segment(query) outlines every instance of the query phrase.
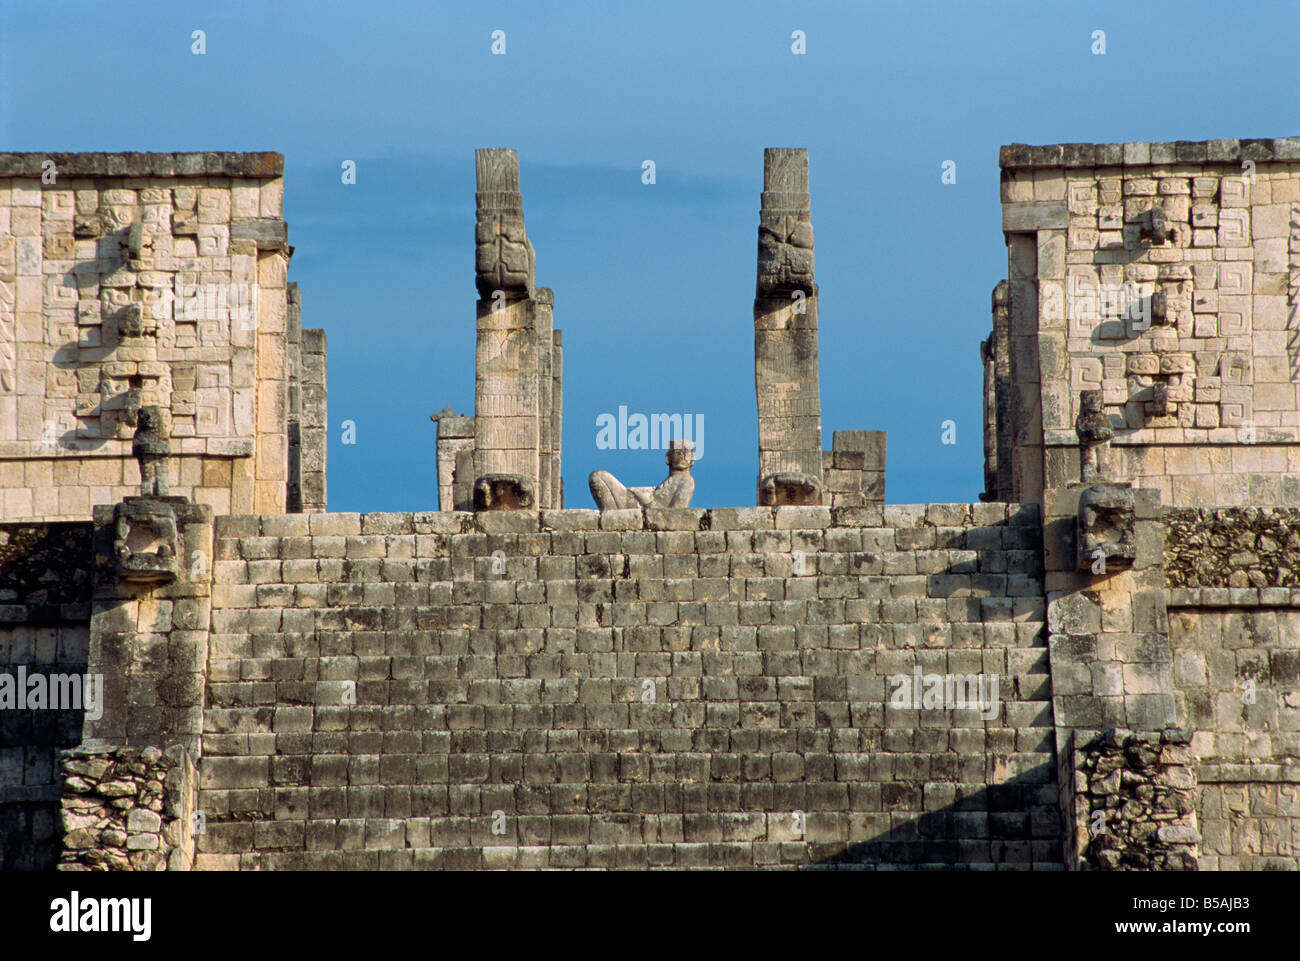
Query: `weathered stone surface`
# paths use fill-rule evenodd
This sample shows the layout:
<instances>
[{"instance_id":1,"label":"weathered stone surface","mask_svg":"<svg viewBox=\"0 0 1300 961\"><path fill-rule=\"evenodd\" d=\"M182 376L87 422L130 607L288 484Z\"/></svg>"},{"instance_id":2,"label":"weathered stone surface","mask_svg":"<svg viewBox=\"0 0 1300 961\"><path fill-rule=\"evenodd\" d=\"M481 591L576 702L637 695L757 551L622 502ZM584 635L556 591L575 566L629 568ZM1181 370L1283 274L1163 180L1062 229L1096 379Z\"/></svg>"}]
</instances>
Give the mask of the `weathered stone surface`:
<instances>
[{"instance_id":1,"label":"weathered stone surface","mask_svg":"<svg viewBox=\"0 0 1300 961\"><path fill-rule=\"evenodd\" d=\"M179 746L165 753L153 746L140 749L95 746L65 752L60 760L64 772L79 771L85 786L72 795L63 795L62 822L70 831L58 866L60 870L130 870L189 869L193 862L193 833L197 825L202 831L203 819L195 816L197 795L193 759Z\"/></svg>"},{"instance_id":2,"label":"weathered stone surface","mask_svg":"<svg viewBox=\"0 0 1300 961\"><path fill-rule=\"evenodd\" d=\"M1113 729L1095 737L1076 732L1073 765L1078 774L1074 808L1077 855L1086 870L1198 870L1200 836L1195 811L1196 786L1195 771L1187 762L1179 763L1160 749L1162 744L1186 744L1190 732L1170 729L1164 732L1136 732Z\"/></svg>"},{"instance_id":3,"label":"weathered stone surface","mask_svg":"<svg viewBox=\"0 0 1300 961\"><path fill-rule=\"evenodd\" d=\"M797 472L782 472L763 477L760 483L758 495L759 506L815 506L822 504L821 485L820 478Z\"/></svg>"},{"instance_id":4,"label":"weathered stone surface","mask_svg":"<svg viewBox=\"0 0 1300 961\"><path fill-rule=\"evenodd\" d=\"M324 339L301 328L301 295L282 278L288 254L279 182L220 155L101 155L83 187L46 190L29 175L0 181L0 217L16 236L0 260L0 335L11 289L56 330L0 341L0 402L16 393L17 440L0 438L0 495L0 517L75 516L95 510L92 540L69 562L72 538L25 523L0 526L0 663L103 674L106 710L7 715L0 752L0 866L102 870L363 868L849 866L1060 869L1081 859L1102 868L1295 868L1300 601L1289 516L1278 510L1162 517L1162 504L1297 506L1295 365L1287 330L1300 221L1295 140L1008 147L1002 187L1010 264L984 348L988 504L884 505L884 434L842 431L823 449L816 365L817 304L805 153L775 150L767 159L754 310L761 480L801 473L818 496L770 497L776 507L693 509L641 501L602 511L564 511L558 468L559 340L523 228L516 158L489 157L481 170L475 279L501 283L480 294L475 414L439 422L440 457L456 470L438 513L326 515L324 506ZM129 443L143 408L171 420L172 489L199 514L176 513L173 582L122 585L114 572L114 505L136 490ZM257 309L243 313L184 294L169 315L143 298L176 287L182 262L200 284L256 283ZM1077 549L1126 542L1131 518L1133 564L1080 570ZM1087 315L1103 284L1129 290L1143 318ZM1116 504L1073 483L1089 469L1133 484ZM78 343L71 363L35 376L42 338ZM84 284L58 283L82 244L98 252ZM471 513L475 479L507 474L489 510ZM1112 447L1103 472L1078 442L1105 435ZM59 404L77 413L48 443L43 419ZM1120 727L1069 759L1078 734ZM1114 828L1108 841L1090 835L1094 812ZM163 474L140 470L155 498Z\"/></svg>"},{"instance_id":5,"label":"weathered stone surface","mask_svg":"<svg viewBox=\"0 0 1300 961\"><path fill-rule=\"evenodd\" d=\"M608 847L625 846L626 865L693 866L693 845L729 844L728 863L760 867L818 863L1060 866L1052 741L1032 718L1047 715L1051 690L1030 659L1043 627L1041 566L1026 565L1023 547L1005 510L934 504L912 508L875 509L814 507L492 512L474 515L472 526L432 524L452 514L311 515L299 529L277 517L226 518L216 544L217 555L267 567L268 580L214 590L199 806L207 828L195 837L196 865L241 867L244 857L289 868L402 851L474 868L486 866L479 841L530 848L532 862L558 867L601 862ZM948 818L932 838L894 834L888 817L847 829L854 808L886 805L908 825L957 804L956 785L989 777L1026 821L1005 827L1009 848L989 846L986 825ZM924 649L924 673L998 676L997 720L1013 726L993 736L973 710L890 701L898 677L908 678ZM121 829L103 833L82 861L144 869L152 812L160 818L159 849L172 864L175 823L168 795L120 811ZM344 557L327 577L325 556L313 561L315 581L292 581L288 567L334 537ZM151 800L169 780L147 765L129 768ZM1028 572L974 585L979 565ZM245 667L265 677L266 700L255 700L242 677ZM348 730L360 717L382 717L388 731ZM794 843L789 859L772 861L765 850ZM505 836L487 833L496 810L504 813ZM808 812L803 830L793 831L788 810ZM954 863L950 853L963 844L972 860Z\"/></svg>"},{"instance_id":6,"label":"weathered stone surface","mask_svg":"<svg viewBox=\"0 0 1300 961\"><path fill-rule=\"evenodd\" d=\"M277 218L254 218L245 220L232 220L230 227L230 241L247 240L255 244L259 250L285 251L289 250L287 222Z\"/></svg>"},{"instance_id":7,"label":"weathered stone surface","mask_svg":"<svg viewBox=\"0 0 1300 961\"><path fill-rule=\"evenodd\" d=\"M758 257L758 290L760 294L800 290L806 294L811 291L814 281L814 248L810 209L808 156L805 149L767 148L764 154L764 189L760 219Z\"/></svg>"},{"instance_id":8,"label":"weathered stone surface","mask_svg":"<svg viewBox=\"0 0 1300 961\"><path fill-rule=\"evenodd\" d=\"M524 228L518 157L514 150L494 148L476 151L477 195L476 245L477 325L474 434L471 443L440 433L440 483L443 509L465 509L466 503L455 494L462 481L447 477L449 467L461 478L460 458L472 451L472 476L518 475L532 485L532 504L551 510L563 504L563 483L560 477L561 375L561 334L553 325L554 292L535 285L535 255Z\"/></svg>"},{"instance_id":9,"label":"weathered stone surface","mask_svg":"<svg viewBox=\"0 0 1300 961\"><path fill-rule=\"evenodd\" d=\"M535 506L535 490L531 478L515 474L490 474L477 478L474 487L474 510L479 511L490 511L527 509Z\"/></svg>"},{"instance_id":10,"label":"weathered stone surface","mask_svg":"<svg viewBox=\"0 0 1300 961\"><path fill-rule=\"evenodd\" d=\"M1168 511L1165 516L1168 532L1165 548L1166 582L1169 587L1243 588L1300 587L1300 510L1284 508L1181 508Z\"/></svg>"}]
</instances>

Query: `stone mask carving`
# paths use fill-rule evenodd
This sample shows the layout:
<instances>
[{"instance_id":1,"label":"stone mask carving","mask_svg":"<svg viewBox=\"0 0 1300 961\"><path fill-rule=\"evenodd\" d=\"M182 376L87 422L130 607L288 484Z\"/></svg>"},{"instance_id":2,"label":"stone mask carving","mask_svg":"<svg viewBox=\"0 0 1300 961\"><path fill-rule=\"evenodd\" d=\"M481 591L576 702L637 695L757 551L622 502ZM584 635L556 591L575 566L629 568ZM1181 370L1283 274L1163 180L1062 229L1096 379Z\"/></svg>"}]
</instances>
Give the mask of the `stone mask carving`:
<instances>
[{"instance_id":1,"label":"stone mask carving","mask_svg":"<svg viewBox=\"0 0 1300 961\"><path fill-rule=\"evenodd\" d=\"M1084 489L1080 498L1077 519L1077 559L1079 569L1096 571L1112 567L1128 567L1135 560L1135 494L1131 487L1108 484L1102 484Z\"/></svg>"}]
</instances>

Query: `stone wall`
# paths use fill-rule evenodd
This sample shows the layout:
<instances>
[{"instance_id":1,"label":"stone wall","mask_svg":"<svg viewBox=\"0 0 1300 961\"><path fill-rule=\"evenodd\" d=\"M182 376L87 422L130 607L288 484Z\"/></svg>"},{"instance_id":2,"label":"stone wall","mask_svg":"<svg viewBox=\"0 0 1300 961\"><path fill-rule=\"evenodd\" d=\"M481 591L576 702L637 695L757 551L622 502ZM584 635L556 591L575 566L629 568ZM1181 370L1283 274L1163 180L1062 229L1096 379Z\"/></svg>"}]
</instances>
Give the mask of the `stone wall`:
<instances>
[{"instance_id":1,"label":"stone wall","mask_svg":"<svg viewBox=\"0 0 1300 961\"><path fill-rule=\"evenodd\" d=\"M1085 870L1197 870L1199 836L1194 803L1196 791L1195 764L1189 744L1191 732L1171 728L1159 732L1112 729L1102 733L1076 731L1072 745L1078 777L1074 803L1074 822L1070 827L1077 858Z\"/></svg>"},{"instance_id":2,"label":"stone wall","mask_svg":"<svg viewBox=\"0 0 1300 961\"><path fill-rule=\"evenodd\" d=\"M136 409L158 404L168 411L173 457L172 491L213 507L217 513L285 510L288 484L288 354L286 273L290 252L283 214L283 158L278 154L0 154L0 520L89 520L93 505L112 503L138 490L139 476L130 449Z\"/></svg>"},{"instance_id":3,"label":"stone wall","mask_svg":"<svg viewBox=\"0 0 1300 961\"><path fill-rule=\"evenodd\" d=\"M998 496L1030 501L1080 476L1074 424L1080 390L1099 388L1117 433L1112 454L1117 477L1157 491L1167 505L1300 505L1299 406L1296 393L1295 309L1300 283L1300 138L1272 140L1002 147L1003 224L1009 247L1008 305L994 304L994 333L984 357L994 387L986 394L986 421L995 423L997 469L1011 474L995 481Z\"/></svg>"},{"instance_id":4,"label":"stone wall","mask_svg":"<svg viewBox=\"0 0 1300 961\"><path fill-rule=\"evenodd\" d=\"M1201 865L1209 869L1295 869L1300 866L1300 590L1294 570L1300 551L1300 511L1284 509L1209 508L1167 511L1165 548L1177 723L1191 728L1199 764L1198 813L1202 832Z\"/></svg>"},{"instance_id":5,"label":"stone wall","mask_svg":"<svg viewBox=\"0 0 1300 961\"><path fill-rule=\"evenodd\" d=\"M1300 868L1300 610L1259 606L1253 597L1249 606L1229 607L1226 589L1222 608L1188 607L1171 609L1170 621L1177 722L1192 729L1199 770L1197 809L1202 834L1201 865L1209 870Z\"/></svg>"},{"instance_id":6,"label":"stone wall","mask_svg":"<svg viewBox=\"0 0 1300 961\"><path fill-rule=\"evenodd\" d=\"M87 523L0 524L0 676L16 687L20 677L83 674L87 668L91 589L91 525ZM60 849L59 811L60 783L58 756L60 750L81 743L83 709L22 708L6 700L17 693L13 688L0 695L0 869L49 869L58 861Z\"/></svg>"},{"instance_id":7,"label":"stone wall","mask_svg":"<svg viewBox=\"0 0 1300 961\"><path fill-rule=\"evenodd\" d=\"M1166 545L1167 584L1172 589L1286 589L1265 594L1269 604L1289 604L1292 588L1300 588L1300 510L1277 508L1189 508L1168 511L1164 519L1170 533ZM1191 599L1187 594L1179 594L1181 600Z\"/></svg>"},{"instance_id":8,"label":"stone wall","mask_svg":"<svg viewBox=\"0 0 1300 961\"><path fill-rule=\"evenodd\" d=\"M805 152L767 152L755 309L761 503L825 505L696 510L564 511L559 469L561 342L524 228L514 151L479 152L476 245L479 334L475 417L438 414L439 512L327 515L325 334L302 328L275 154L0 155L0 519L93 518L93 524L0 523L0 670L102 674L101 708L0 710L0 867L90 869L615 867L1300 868L1300 833L1300 444L1293 344L1300 276L1300 140L1003 148L1008 279L994 291L992 336L984 343L986 504L884 506L884 433L837 430L829 453L804 435L816 420L816 307ZM131 498L140 478L129 448L136 410L153 403L169 411L175 497ZM1081 485L1075 417L1080 390L1098 390L1117 433L1094 486ZM795 339L774 318L798 316Z\"/></svg>"},{"instance_id":9,"label":"stone wall","mask_svg":"<svg viewBox=\"0 0 1300 961\"><path fill-rule=\"evenodd\" d=\"M59 870L190 870L193 863L193 835L196 829L201 833L205 826L193 816L197 781L192 759L177 745L165 753L154 746L141 749L113 748L80 748L67 752L61 760L66 778L61 814L62 840Z\"/></svg>"},{"instance_id":10,"label":"stone wall","mask_svg":"<svg viewBox=\"0 0 1300 961\"><path fill-rule=\"evenodd\" d=\"M439 510L472 511L473 467L472 463L475 439L474 417L457 415L448 408L442 412L431 416L437 424L436 452L439 502ZM457 469L458 457L463 470L458 473Z\"/></svg>"},{"instance_id":11,"label":"stone wall","mask_svg":"<svg viewBox=\"0 0 1300 961\"><path fill-rule=\"evenodd\" d=\"M84 741L116 747L169 749L178 744L193 758L198 757L201 746L213 582L213 517L206 505L181 504L174 507L176 574L162 583L139 583L122 578L116 562L114 507L96 507L93 551L95 571L88 668L104 676L104 709L100 718L87 717L83 729Z\"/></svg>"},{"instance_id":12,"label":"stone wall","mask_svg":"<svg viewBox=\"0 0 1300 961\"><path fill-rule=\"evenodd\" d=\"M207 829L198 839L198 868L592 866L768 866L842 863L1060 868L1060 852L1037 510L982 503L920 507L521 512L226 517L218 519L199 804ZM997 677L998 695L987 712L951 701L891 702L915 673Z\"/></svg>"},{"instance_id":13,"label":"stone wall","mask_svg":"<svg viewBox=\"0 0 1300 961\"><path fill-rule=\"evenodd\" d=\"M832 507L860 507L885 503L886 431L845 430L833 432L832 450L823 451L823 504Z\"/></svg>"}]
</instances>

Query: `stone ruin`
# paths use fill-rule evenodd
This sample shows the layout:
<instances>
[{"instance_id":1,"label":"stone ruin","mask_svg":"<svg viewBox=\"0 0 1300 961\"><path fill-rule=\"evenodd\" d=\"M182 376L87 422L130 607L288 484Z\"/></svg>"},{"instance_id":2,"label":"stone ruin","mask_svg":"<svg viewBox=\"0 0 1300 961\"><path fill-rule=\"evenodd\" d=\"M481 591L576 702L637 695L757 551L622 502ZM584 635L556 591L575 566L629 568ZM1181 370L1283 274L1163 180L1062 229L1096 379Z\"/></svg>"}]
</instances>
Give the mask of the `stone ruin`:
<instances>
[{"instance_id":1,"label":"stone ruin","mask_svg":"<svg viewBox=\"0 0 1300 961\"><path fill-rule=\"evenodd\" d=\"M458 415L449 407L430 417L438 424L437 455L441 510L555 509L564 507L561 461L562 395L562 332L553 326L553 292L535 285L535 253L524 229L518 156L512 149L477 150L476 284L479 293L474 416ZM822 451L817 334L817 290L813 278L813 239L810 210L808 151L770 148L765 153L758 245L757 291L754 305L756 390L759 430L758 505L857 507L884 503L884 431L835 431L832 451ZM626 509L650 504L603 470L588 478L594 501L600 509ZM659 506L689 506L690 496L658 494L653 500Z\"/></svg>"},{"instance_id":2,"label":"stone ruin","mask_svg":"<svg viewBox=\"0 0 1300 961\"><path fill-rule=\"evenodd\" d=\"M994 287L984 366L985 490L977 504L885 505L883 432L840 430L823 450L817 362L818 303L806 151L766 151L754 307L759 456L755 506L693 509L689 448L673 444L665 483L638 489L597 470L591 509L566 509L561 475L562 352L549 289L537 287L513 150L477 152L475 412L437 414L438 511L360 514L325 512L325 334L302 328L277 154L0 154L0 868L101 870L766 867L1069 870L1296 870L1300 865L1300 447L1294 344L1300 281L1300 139L1004 147L1000 156L1007 276ZM58 185L41 183L44 160L57 161Z\"/></svg>"}]
</instances>

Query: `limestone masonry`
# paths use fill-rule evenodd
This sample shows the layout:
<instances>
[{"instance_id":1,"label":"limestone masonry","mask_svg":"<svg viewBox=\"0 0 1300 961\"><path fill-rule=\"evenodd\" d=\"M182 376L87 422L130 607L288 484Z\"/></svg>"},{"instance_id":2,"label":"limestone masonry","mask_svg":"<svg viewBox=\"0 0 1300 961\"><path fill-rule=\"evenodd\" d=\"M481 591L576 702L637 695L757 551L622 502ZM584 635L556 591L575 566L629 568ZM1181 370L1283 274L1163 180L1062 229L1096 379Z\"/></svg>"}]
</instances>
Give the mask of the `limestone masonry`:
<instances>
[{"instance_id":1,"label":"limestone masonry","mask_svg":"<svg viewBox=\"0 0 1300 961\"><path fill-rule=\"evenodd\" d=\"M763 159L755 291L756 506L692 509L691 445L674 437L664 483L639 489L595 470L591 509L575 509L562 484L562 341L524 224L519 157L510 149L477 151L475 411L435 413L437 466L426 513L327 513L325 334L304 328L283 210L279 154L0 154L0 867L108 870L828 867L999 870L1297 870L1300 842L1300 139L1003 147L1002 210L1009 271L992 292L992 331L983 343L986 489L975 504L885 505L883 431L821 429L809 153L769 148Z\"/></svg>"}]
</instances>

